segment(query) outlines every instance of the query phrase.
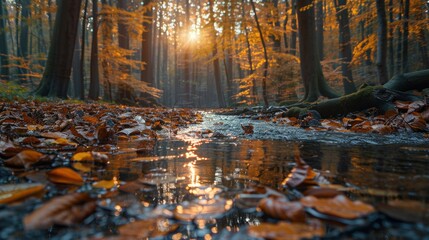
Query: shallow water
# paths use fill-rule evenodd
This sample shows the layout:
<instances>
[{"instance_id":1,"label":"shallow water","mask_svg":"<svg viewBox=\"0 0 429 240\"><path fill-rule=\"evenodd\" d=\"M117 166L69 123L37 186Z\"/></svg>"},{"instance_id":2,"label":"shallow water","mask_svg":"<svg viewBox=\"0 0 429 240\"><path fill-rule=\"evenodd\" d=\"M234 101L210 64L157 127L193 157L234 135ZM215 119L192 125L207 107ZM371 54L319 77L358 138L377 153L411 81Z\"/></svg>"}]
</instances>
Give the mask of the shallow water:
<instances>
[{"instance_id":1,"label":"shallow water","mask_svg":"<svg viewBox=\"0 0 429 240\"><path fill-rule=\"evenodd\" d=\"M311 167L320 171L322 175L332 183L341 185L350 189L346 193L350 198L362 200L375 205L392 200L415 200L429 208L429 142L420 134L403 133L385 136L373 134L364 134L317 132L231 116L221 116L210 113L204 113L204 123L180 130L177 136L164 131L163 137L157 141L154 150L139 154L131 149L136 145L142 146L146 143L121 143L116 154L111 155L108 166L98 166L90 164L79 166L80 170L87 168L86 176L101 180L113 180L121 184L133 181L140 182L139 189L130 194L123 193L98 202L97 213L85 220L87 227L65 228L54 227L47 232L43 231L27 233L22 237L13 223L1 223L0 239L5 236L20 238L29 238L73 239L88 237L114 235L118 233L118 226L133 220L143 219L158 216L180 227L165 239L248 239L245 227L268 221L261 213L252 208L245 208L240 205L252 204L247 200L240 203L236 196L249 186L258 183L282 191L281 183L295 165L294 150L298 148L301 156ZM351 226L326 224L327 236L333 239L424 239L429 237L429 226L421 223L407 223L393 220L377 215L376 220L368 218L364 223ZM11 220L13 215L17 221L35 205L30 203L12 210L1 211L0 218ZM251 135L242 134L241 124L246 125L251 123L254 127L255 133ZM96 194L104 192L83 186ZM425 218L429 220L429 210Z\"/></svg>"},{"instance_id":2,"label":"shallow water","mask_svg":"<svg viewBox=\"0 0 429 240\"><path fill-rule=\"evenodd\" d=\"M185 201L191 201L199 196L194 194L196 189L200 191L210 188L217 188L216 194L226 199L234 199L235 195L254 182L276 189L281 189L281 182L295 165L294 158L294 149L299 147L302 158L312 167L319 170L331 183L343 185L352 189L346 194L353 199L359 199L375 205L396 199L405 200L416 200L429 207L429 143L422 135L405 133L386 136L371 134L362 134L322 132L312 132L301 129L283 126L231 116L218 116L210 113L205 115L205 122L201 125L196 125L181 131L177 137L160 140L151 156L118 155L109 167L119 181L128 181L144 177L161 170L169 174L160 181L155 179L154 188L139 196L139 200L154 206L163 206L181 204ZM248 225L258 224L261 220L258 212L238 211L234 209L218 219L200 217L187 227L194 230L180 232L182 238L196 238L208 235L223 238L240 238L240 234L232 235L228 232L236 232ZM429 234L425 225L413 223L409 224L384 221L361 231L353 230L347 237L353 238L384 237L399 239L419 238ZM240 124L254 124L255 133L251 135L244 135Z\"/></svg>"}]
</instances>

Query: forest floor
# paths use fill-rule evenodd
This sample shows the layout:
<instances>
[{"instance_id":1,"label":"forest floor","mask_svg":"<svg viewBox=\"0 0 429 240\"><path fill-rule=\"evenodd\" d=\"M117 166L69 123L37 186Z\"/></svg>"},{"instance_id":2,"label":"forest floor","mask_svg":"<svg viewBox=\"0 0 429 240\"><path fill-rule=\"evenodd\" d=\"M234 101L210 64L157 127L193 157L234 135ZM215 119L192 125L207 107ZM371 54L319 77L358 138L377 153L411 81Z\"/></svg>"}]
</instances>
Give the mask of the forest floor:
<instances>
[{"instance_id":1,"label":"forest floor","mask_svg":"<svg viewBox=\"0 0 429 240\"><path fill-rule=\"evenodd\" d=\"M418 238L429 235L428 186L427 163L429 152L427 148L429 109L425 102L396 102L396 111L380 114L371 110L333 119L321 119L316 112L310 111L297 118L285 117L286 108L274 107L264 110L257 108L222 111L193 111L188 109L142 108L103 104L27 101L2 101L0 108L0 239L50 238L55 239L69 238L118 239L155 237L170 239L188 239L207 238L224 239L293 237L297 239L319 236L363 238L388 235L403 238Z\"/></svg>"}]
</instances>

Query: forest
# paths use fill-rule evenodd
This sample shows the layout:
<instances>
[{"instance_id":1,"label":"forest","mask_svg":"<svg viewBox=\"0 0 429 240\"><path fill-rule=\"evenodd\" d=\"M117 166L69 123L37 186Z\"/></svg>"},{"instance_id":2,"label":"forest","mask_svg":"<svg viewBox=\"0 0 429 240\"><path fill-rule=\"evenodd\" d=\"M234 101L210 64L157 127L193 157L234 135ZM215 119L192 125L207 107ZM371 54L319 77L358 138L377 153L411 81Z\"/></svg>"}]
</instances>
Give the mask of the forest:
<instances>
[{"instance_id":1,"label":"forest","mask_svg":"<svg viewBox=\"0 0 429 240\"><path fill-rule=\"evenodd\" d=\"M2 1L1 5L0 38L1 70L2 82L10 81L42 96L66 98L102 100L144 106L158 104L166 106L199 107L219 107L247 105L277 105L304 99L315 101L321 96L330 97L352 93L363 84L376 85L385 83L394 76L429 68L429 61L427 48L429 3L423 0L355 1L340 0L334 1L241 1L237 0L225 1L136 1L130 0L108 1L58 1L36 1L23 0L19 1ZM306 83L314 74L320 75L330 87L328 93L323 86L320 90L310 91ZM47 91L44 84L51 77L60 90L56 92L51 90ZM49 50L56 53L57 60L49 61ZM58 14L62 19L55 21Z\"/></svg>"},{"instance_id":2,"label":"forest","mask_svg":"<svg viewBox=\"0 0 429 240\"><path fill-rule=\"evenodd\" d=\"M426 239L429 235L429 144L429 0L111 0L0 0L0 239L227 239Z\"/></svg>"}]
</instances>

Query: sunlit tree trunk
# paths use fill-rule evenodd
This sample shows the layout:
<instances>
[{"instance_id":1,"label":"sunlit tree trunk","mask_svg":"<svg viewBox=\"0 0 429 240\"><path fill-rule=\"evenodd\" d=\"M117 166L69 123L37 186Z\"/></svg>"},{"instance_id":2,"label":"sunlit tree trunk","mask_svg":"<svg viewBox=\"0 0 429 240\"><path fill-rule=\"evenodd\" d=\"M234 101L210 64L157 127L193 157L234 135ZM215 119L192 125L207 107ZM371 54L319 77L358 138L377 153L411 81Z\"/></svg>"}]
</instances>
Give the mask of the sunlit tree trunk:
<instances>
[{"instance_id":1,"label":"sunlit tree trunk","mask_svg":"<svg viewBox=\"0 0 429 240\"><path fill-rule=\"evenodd\" d=\"M220 66L217 45L216 35L214 14L213 10L214 6L213 7L214 1L210 0L210 14L211 28L212 34L211 32L213 44L212 49L213 63L215 82L217 97L219 107L225 107L225 103L222 91L221 77L220 70Z\"/></svg>"},{"instance_id":2,"label":"sunlit tree trunk","mask_svg":"<svg viewBox=\"0 0 429 240\"><path fill-rule=\"evenodd\" d=\"M47 63L42 79L36 92L36 94L43 96L66 98L70 78L71 68L76 37L80 11L81 0L72 0L68 1L60 1L57 12L57 16L55 21L54 32L51 41Z\"/></svg>"},{"instance_id":3,"label":"sunlit tree trunk","mask_svg":"<svg viewBox=\"0 0 429 240\"><path fill-rule=\"evenodd\" d=\"M154 67L152 55L153 50L152 35L153 32L152 25L153 10L152 9L152 0L144 0L144 4L146 7L146 11L144 15L144 19L143 24L144 31L142 37L142 52L141 59L144 64L144 70L141 71L141 80L151 85L154 85Z\"/></svg>"},{"instance_id":4,"label":"sunlit tree trunk","mask_svg":"<svg viewBox=\"0 0 429 240\"><path fill-rule=\"evenodd\" d=\"M305 93L303 101L314 102L321 96L325 96L329 98L339 97L327 84L324 78L318 54L315 26L315 18L314 7L311 0L297 0L297 11L299 31L299 38L301 73L304 85Z\"/></svg>"},{"instance_id":5,"label":"sunlit tree trunk","mask_svg":"<svg viewBox=\"0 0 429 240\"><path fill-rule=\"evenodd\" d=\"M339 24L339 57L341 60L341 67L342 71L344 91L346 95L356 91L356 88L353 81L353 78L351 69L350 64L352 60L351 35L350 29L349 14L347 6L347 0L336 0L334 1L336 8L337 20Z\"/></svg>"},{"instance_id":6,"label":"sunlit tree trunk","mask_svg":"<svg viewBox=\"0 0 429 240\"><path fill-rule=\"evenodd\" d=\"M385 84L388 80L388 74L386 62L387 58L387 25L385 5L385 0L376 0L377 15L378 23L377 40L378 38L377 45L377 56L376 60L378 79L380 84Z\"/></svg>"},{"instance_id":7,"label":"sunlit tree trunk","mask_svg":"<svg viewBox=\"0 0 429 240\"><path fill-rule=\"evenodd\" d=\"M255 20L257 29L259 33L260 38L263 50L264 56L263 74L262 85L262 94L264 103L264 107L268 108L269 104L267 94L267 85L266 80L267 82L268 68L269 64L268 59L267 49L262 31L260 25L258 17L255 6L253 0L250 0L251 5L253 10Z\"/></svg>"},{"instance_id":8,"label":"sunlit tree trunk","mask_svg":"<svg viewBox=\"0 0 429 240\"><path fill-rule=\"evenodd\" d=\"M6 17L7 19L6 9L7 5L5 4L7 3L2 0L0 0L0 52L0 61L1 67L0 65L1 70L0 72L2 80L3 79L9 79L9 67L8 46L6 30Z\"/></svg>"},{"instance_id":9,"label":"sunlit tree trunk","mask_svg":"<svg viewBox=\"0 0 429 240\"><path fill-rule=\"evenodd\" d=\"M101 27L102 37L102 50L104 55L109 55L108 48L112 44L112 36L113 22L111 14L104 13L102 16L102 23ZM103 99L107 101L113 101L112 84L110 77L111 75L111 71L108 60L107 58L103 58L101 61L103 81ZM106 7L108 4L106 0L101 0L102 6L102 11L106 13Z\"/></svg>"},{"instance_id":10,"label":"sunlit tree trunk","mask_svg":"<svg viewBox=\"0 0 429 240\"><path fill-rule=\"evenodd\" d=\"M92 26L93 26L92 33L91 59L90 62L90 82L88 98L94 100L98 100L99 98L100 87L99 80L99 72L98 49L98 0L92 0L93 7L92 12L93 19Z\"/></svg>"}]
</instances>

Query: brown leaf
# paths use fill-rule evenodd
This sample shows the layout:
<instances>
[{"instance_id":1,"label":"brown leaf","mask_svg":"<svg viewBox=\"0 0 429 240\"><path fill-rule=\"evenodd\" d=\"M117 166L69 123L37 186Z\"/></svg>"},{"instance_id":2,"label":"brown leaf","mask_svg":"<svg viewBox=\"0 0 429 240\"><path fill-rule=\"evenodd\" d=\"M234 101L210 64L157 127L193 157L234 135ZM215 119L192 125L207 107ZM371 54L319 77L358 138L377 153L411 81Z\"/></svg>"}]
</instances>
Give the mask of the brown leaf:
<instances>
[{"instance_id":1,"label":"brown leaf","mask_svg":"<svg viewBox=\"0 0 429 240\"><path fill-rule=\"evenodd\" d=\"M0 185L0 204L7 204L12 203L37 194L43 192L44 188L44 185L40 184L32 183L26 183L22 184L14 184Z\"/></svg>"},{"instance_id":2,"label":"brown leaf","mask_svg":"<svg viewBox=\"0 0 429 240\"><path fill-rule=\"evenodd\" d=\"M424 102L420 100L421 101L415 101L411 103L408 107L408 109L407 113L411 113L416 111L420 112L425 106L426 108L426 106L425 102Z\"/></svg>"},{"instance_id":3,"label":"brown leaf","mask_svg":"<svg viewBox=\"0 0 429 240\"><path fill-rule=\"evenodd\" d=\"M402 221L411 222L420 222L429 223L429 211L427 206L423 203L418 201L408 200L392 200L387 203L389 204L384 204L377 206L378 210L392 218Z\"/></svg>"},{"instance_id":4,"label":"brown leaf","mask_svg":"<svg viewBox=\"0 0 429 240\"><path fill-rule=\"evenodd\" d=\"M271 198L265 198L260 201L258 206L264 213L273 218L276 218L284 220L289 220L295 222L305 222L305 213L303 205L299 202L290 202L285 200L285 198L275 198L269 197Z\"/></svg>"},{"instance_id":5,"label":"brown leaf","mask_svg":"<svg viewBox=\"0 0 429 240\"><path fill-rule=\"evenodd\" d=\"M65 134L60 132L49 132L45 133L41 133L40 135L45 138L54 139L62 138L66 138L69 137Z\"/></svg>"},{"instance_id":6,"label":"brown leaf","mask_svg":"<svg viewBox=\"0 0 429 240\"><path fill-rule=\"evenodd\" d=\"M314 221L309 224L280 222L276 224L268 223L262 223L258 225L249 226L248 231L249 235L253 237L267 239L277 239L297 240L305 238L310 239L323 236L325 232L321 225L321 223L317 221Z\"/></svg>"},{"instance_id":7,"label":"brown leaf","mask_svg":"<svg viewBox=\"0 0 429 240\"><path fill-rule=\"evenodd\" d=\"M247 125L241 125L242 128L245 134L253 134L254 132L254 126L251 124Z\"/></svg>"},{"instance_id":8,"label":"brown leaf","mask_svg":"<svg viewBox=\"0 0 429 240\"><path fill-rule=\"evenodd\" d=\"M24 227L26 230L39 229L46 229L50 227L55 224L60 225L69 226L76 224L80 222L89 215L94 212L96 205L95 201L92 201L86 193L74 193L64 196L56 197L47 202L39 208L24 218Z\"/></svg>"},{"instance_id":9,"label":"brown leaf","mask_svg":"<svg viewBox=\"0 0 429 240\"><path fill-rule=\"evenodd\" d=\"M317 198L332 198L342 193L337 190L332 188L311 188L307 190L304 193L305 196L313 196Z\"/></svg>"},{"instance_id":10,"label":"brown leaf","mask_svg":"<svg viewBox=\"0 0 429 240\"><path fill-rule=\"evenodd\" d=\"M65 184L78 185L82 185L83 183L83 179L78 173L73 170L69 168L61 167L63 168L57 168L47 172L47 175L49 180L54 183Z\"/></svg>"},{"instance_id":11,"label":"brown leaf","mask_svg":"<svg viewBox=\"0 0 429 240\"><path fill-rule=\"evenodd\" d=\"M166 219L145 219L147 220L142 220L134 222L129 223L125 225L119 227L119 232L121 236L127 237L131 239L138 239L153 238L165 236L174 231L178 228L179 224L172 224Z\"/></svg>"},{"instance_id":12,"label":"brown leaf","mask_svg":"<svg viewBox=\"0 0 429 240\"><path fill-rule=\"evenodd\" d=\"M24 150L19 153L13 157L5 161L4 162L5 165L9 167L18 168L24 168L28 169L29 168L34 164L38 162L44 155L43 154L33 150Z\"/></svg>"},{"instance_id":13,"label":"brown leaf","mask_svg":"<svg viewBox=\"0 0 429 240\"><path fill-rule=\"evenodd\" d=\"M295 154L295 159L297 166L292 169L290 174L287 177L282 183L283 186L288 186L294 188L301 186L317 185L321 183L325 184L329 182L318 172L316 172L298 155L300 154Z\"/></svg>"},{"instance_id":14,"label":"brown leaf","mask_svg":"<svg viewBox=\"0 0 429 240\"><path fill-rule=\"evenodd\" d=\"M40 144L41 142L38 138L31 136L32 137L27 137L21 141L22 144L35 145Z\"/></svg>"},{"instance_id":15,"label":"brown leaf","mask_svg":"<svg viewBox=\"0 0 429 240\"><path fill-rule=\"evenodd\" d=\"M84 115L82 119L87 122L91 124L97 124L99 122L98 118L97 118L93 116L86 116L88 115L85 116Z\"/></svg>"},{"instance_id":16,"label":"brown leaf","mask_svg":"<svg viewBox=\"0 0 429 240\"><path fill-rule=\"evenodd\" d=\"M425 120L420 113L414 112L413 113L405 115L404 120L413 131L418 132L426 131L427 125L426 127L426 122Z\"/></svg>"},{"instance_id":17,"label":"brown leaf","mask_svg":"<svg viewBox=\"0 0 429 240\"><path fill-rule=\"evenodd\" d=\"M306 196L299 201L306 207L310 207L314 208L319 212L325 214L342 218L347 219L353 219L361 217L369 214L375 211L374 207L368 204L358 201L352 201L343 195L339 195L333 198L321 199L311 196Z\"/></svg>"}]
</instances>

